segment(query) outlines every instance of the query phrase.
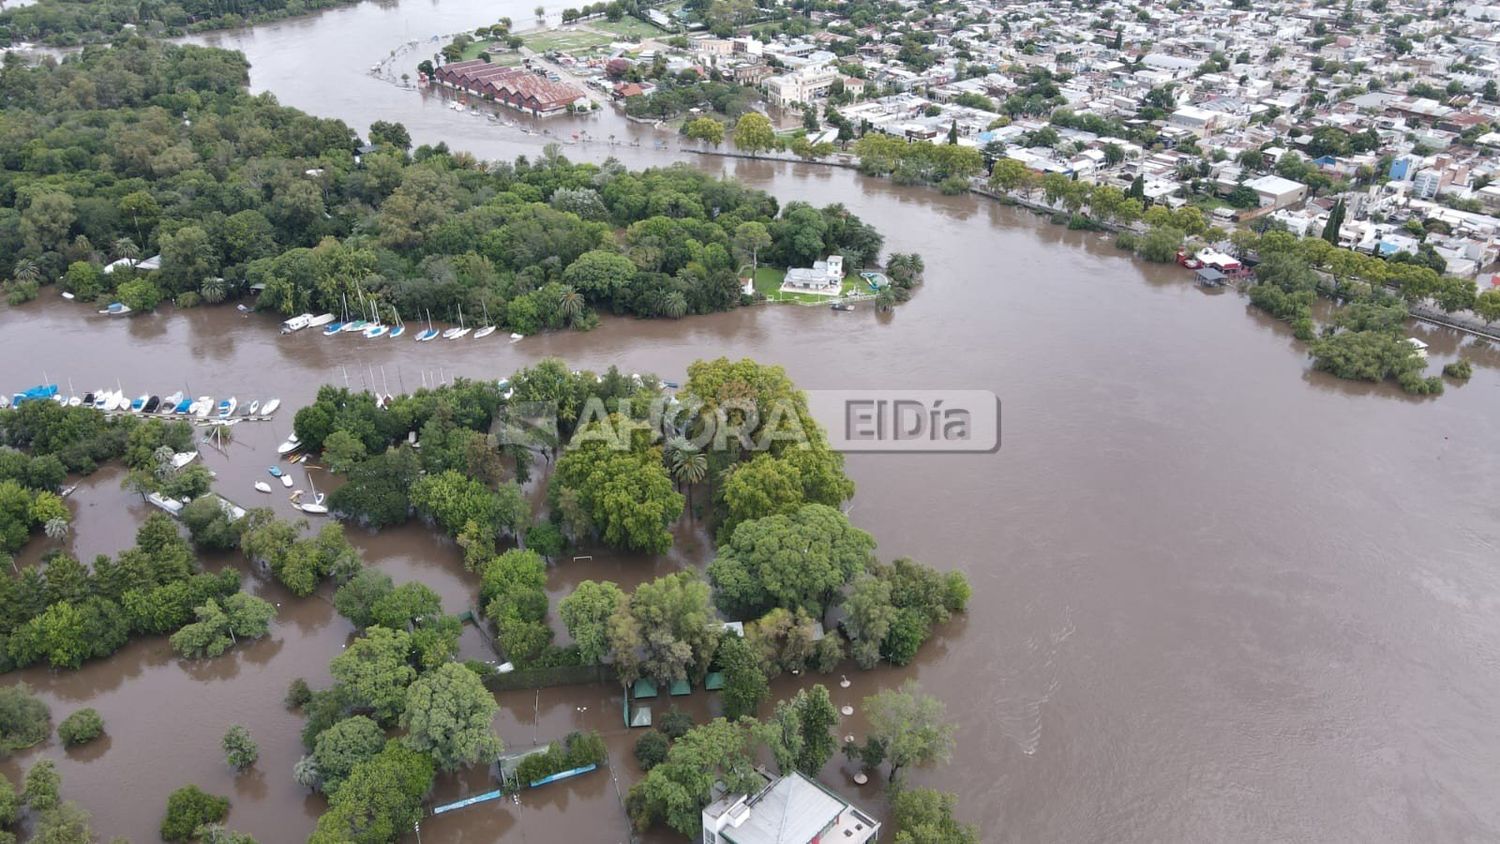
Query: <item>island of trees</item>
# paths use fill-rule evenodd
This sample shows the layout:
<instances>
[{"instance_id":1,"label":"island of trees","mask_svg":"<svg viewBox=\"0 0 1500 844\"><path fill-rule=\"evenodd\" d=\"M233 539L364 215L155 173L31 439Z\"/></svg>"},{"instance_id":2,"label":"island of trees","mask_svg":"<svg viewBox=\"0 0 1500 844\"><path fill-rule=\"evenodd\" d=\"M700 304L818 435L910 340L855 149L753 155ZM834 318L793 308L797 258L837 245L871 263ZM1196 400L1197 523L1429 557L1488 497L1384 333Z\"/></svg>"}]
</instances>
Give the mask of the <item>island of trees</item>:
<instances>
[{"instance_id":1,"label":"island of trees","mask_svg":"<svg viewBox=\"0 0 1500 844\"><path fill-rule=\"evenodd\" d=\"M485 163L441 145L413 149L405 127L377 121L364 142L343 122L316 118L245 92L247 66L239 53L137 39L31 67L11 61L0 72L6 166L0 173L0 266L10 271L8 298L19 304L50 283L85 300L122 302L141 312L169 299L182 307L255 296L255 307L291 314L312 311L374 313L386 321L486 315L495 323L526 335L547 328L589 328L599 312L668 318L731 309L751 300L742 291L739 270L756 265L805 266L831 253L842 254L850 271L878 261L883 236L840 205L781 204L767 194L681 166L631 172L612 160L600 165L571 163L552 146L534 160ZM158 254L160 269L144 270L135 263Z\"/></svg>"}]
</instances>

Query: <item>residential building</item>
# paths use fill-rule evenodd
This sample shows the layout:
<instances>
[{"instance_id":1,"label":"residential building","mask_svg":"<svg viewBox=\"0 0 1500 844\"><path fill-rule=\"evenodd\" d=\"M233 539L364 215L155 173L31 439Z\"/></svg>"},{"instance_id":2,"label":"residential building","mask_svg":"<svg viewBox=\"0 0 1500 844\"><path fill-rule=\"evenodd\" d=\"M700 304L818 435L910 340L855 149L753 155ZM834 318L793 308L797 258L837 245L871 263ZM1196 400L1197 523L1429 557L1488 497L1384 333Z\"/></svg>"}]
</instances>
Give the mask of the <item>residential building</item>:
<instances>
[{"instance_id":1,"label":"residential building","mask_svg":"<svg viewBox=\"0 0 1500 844\"><path fill-rule=\"evenodd\" d=\"M798 772L773 779L764 774L768 784L753 795L725 794L702 810L702 844L864 844L878 840L880 823L816 781Z\"/></svg>"}]
</instances>

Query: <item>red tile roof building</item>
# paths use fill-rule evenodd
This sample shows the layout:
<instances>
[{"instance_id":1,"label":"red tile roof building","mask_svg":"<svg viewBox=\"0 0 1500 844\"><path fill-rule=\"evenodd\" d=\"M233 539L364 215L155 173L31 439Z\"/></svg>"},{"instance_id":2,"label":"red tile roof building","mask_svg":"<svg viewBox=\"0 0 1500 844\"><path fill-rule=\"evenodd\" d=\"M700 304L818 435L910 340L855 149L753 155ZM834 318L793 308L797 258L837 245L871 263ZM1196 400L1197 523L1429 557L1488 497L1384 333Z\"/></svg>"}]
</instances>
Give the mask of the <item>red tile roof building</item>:
<instances>
[{"instance_id":1,"label":"red tile roof building","mask_svg":"<svg viewBox=\"0 0 1500 844\"><path fill-rule=\"evenodd\" d=\"M494 64L481 59L446 64L437 68L432 77L434 82L490 99L538 116L564 113L570 105L586 96L572 86L550 80L527 69Z\"/></svg>"}]
</instances>

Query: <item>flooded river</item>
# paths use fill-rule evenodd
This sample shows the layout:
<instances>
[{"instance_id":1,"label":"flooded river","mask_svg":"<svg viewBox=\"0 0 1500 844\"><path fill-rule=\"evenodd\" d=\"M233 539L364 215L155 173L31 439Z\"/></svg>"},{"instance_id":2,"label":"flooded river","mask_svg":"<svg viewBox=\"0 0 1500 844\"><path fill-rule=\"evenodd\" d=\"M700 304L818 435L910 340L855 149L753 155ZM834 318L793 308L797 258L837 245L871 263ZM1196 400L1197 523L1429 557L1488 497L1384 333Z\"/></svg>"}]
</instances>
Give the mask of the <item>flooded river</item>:
<instances>
[{"instance_id":1,"label":"flooded river","mask_svg":"<svg viewBox=\"0 0 1500 844\"><path fill-rule=\"evenodd\" d=\"M976 588L969 614L944 628L909 669L851 674L851 689L832 688L840 705L911 676L944 700L960 734L952 764L915 773L914 782L953 791L985 841L1479 841L1500 838L1494 759L1500 758L1500 570L1496 569L1497 355L1448 333L1416 328L1439 365L1462 350L1480 363L1473 381L1432 402L1315 375L1286 328L1252 313L1235 293L1204 294L1183 270L1134 263L1097 236L1069 233L988 201L901 188L833 168L687 157L787 199L843 203L887 234L887 249L923 253L929 285L892 316L773 306L674 322L609 319L592 333L434 343L276 334L274 320L217 307L107 321L52 297L0 313L0 371L7 389L48 377L82 391L120 380L128 393L176 391L284 399L278 422L240 425L227 452L204 451L223 493L247 506L294 412L324 382L385 377L393 392L452 375L496 377L551 354L584 368L620 367L680 381L692 359L731 354L784 365L804 387L946 387L994 390L1004 401L1003 448L988 455L851 455L848 468L859 487L850 518L877 537L882 557L905 555L966 572ZM233 799L230 824L268 843L301 840L323 806L291 783L301 719L279 702L294 676L326 684L326 665L352 632L322 599L296 600L248 576L249 587L282 606L271 636L209 663L180 663L163 640L144 641L74 673L23 672L61 716L88 704L104 714L110 739L76 754L49 744L0 766L12 779L40 755L59 759L67 795L94 813L96 831L152 841L169 791L192 781ZM247 51L255 89L363 129L374 119L402 120L420 143L440 140L487 157L534 154L545 140L448 110L364 73L400 42L532 13L516 3L412 2L357 7L202 40ZM516 749L586 726L608 731L614 767L604 773L423 822L424 839L624 842L628 833L617 795L637 776L612 690L590 687L504 694L497 730ZM415 526L357 539L371 565L434 585L451 610L471 603L476 587L452 547ZM84 556L120 550L146 511L107 470L88 480L72 500L80 515L73 550ZM664 560L599 555L553 571L554 598L587 576L632 583L707 560L709 546L686 527L677 550ZM217 744L231 722L246 724L262 747L255 775L232 777ZM546 124L554 133L637 136L607 116ZM824 779L874 810L881 793L854 787L837 761ZM440 784L440 799L489 787L479 772ZM615 149L633 167L673 160L644 146ZM603 143L569 146L568 155L597 161L612 150Z\"/></svg>"}]
</instances>

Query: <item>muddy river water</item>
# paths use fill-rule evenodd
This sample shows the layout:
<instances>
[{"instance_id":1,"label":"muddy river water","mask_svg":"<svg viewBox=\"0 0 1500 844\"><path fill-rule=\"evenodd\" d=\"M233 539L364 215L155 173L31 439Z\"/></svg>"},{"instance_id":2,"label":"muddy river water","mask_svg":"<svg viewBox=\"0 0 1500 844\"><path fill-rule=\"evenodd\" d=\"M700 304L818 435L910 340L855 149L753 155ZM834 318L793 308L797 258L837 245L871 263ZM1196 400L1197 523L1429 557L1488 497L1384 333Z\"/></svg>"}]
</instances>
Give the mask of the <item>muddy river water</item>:
<instances>
[{"instance_id":1,"label":"muddy river water","mask_svg":"<svg viewBox=\"0 0 1500 844\"><path fill-rule=\"evenodd\" d=\"M914 773L914 782L953 791L985 841L1478 841L1499 839L1500 582L1496 491L1500 356L1454 334L1415 326L1438 364L1462 352L1479 362L1473 381L1432 402L1318 376L1286 329L1251 312L1239 295L1202 293L1183 270L1134 263L1097 236L1070 233L976 197L944 197L818 166L712 159L655 149L647 132L608 115L541 125L566 140L583 130L600 142L568 145L568 156L646 166L682 159L791 199L842 203L887 234L887 249L923 253L929 285L894 315L774 306L675 322L608 319L593 333L432 343L276 334L274 319L206 308L109 321L52 297L0 313L0 372L7 390L48 378L84 390L120 381L127 391L282 397L277 422L240 426L226 451L203 451L227 496L247 505L295 411L325 382L384 376L393 390L451 376L497 377L546 356L681 379L692 359L730 354L784 365L802 386L992 389L1003 400L1003 447L988 455L851 455L848 468L859 487L850 518L876 536L882 557L906 555L967 573L975 589L969 614L943 628L909 669L851 673L851 689L832 688L840 705L911 676L946 703L960 740L951 764ZM59 759L66 795L91 810L98 833L153 841L168 792L190 782L233 799L229 824L269 843L302 840L323 806L291 782L301 719L280 704L292 678L327 683L327 663L352 633L323 598L298 599L251 576L246 587L281 605L271 636L211 662L179 662L164 640L145 640L74 673L20 672L51 704L56 718L85 705L100 710L110 737L77 753L50 743L0 765L13 780L39 756ZM400 44L532 12L518 3L410 0L356 7L200 40L247 52L255 89L364 130L373 119L402 120L419 143L441 140L488 158L537 153L548 138L461 114L366 72ZM608 733L614 765L606 772L423 822L426 841L626 841L629 832L617 797L637 776L613 689L584 687L502 694L498 733L515 749L591 726ZM477 587L453 547L417 525L355 539L372 565L434 586L451 610L472 604ZM85 559L125 548L146 510L108 469L86 480L72 500L79 517L71 549ZM583 578L609 577L627 585L708 560L711 546L686 525L672 555L653 560L600 553L552 572L554 599ZM228 723L246 724L262 747L255 773L232 777L217 745ZM824 780L874 810L880 791L854 786L836 760ZM439 799L488 789L483 772L439 782ZM684 707L706 713L701 693ZM839 731L859 732L859 714Z\"/></svg>"}]
</instances>

